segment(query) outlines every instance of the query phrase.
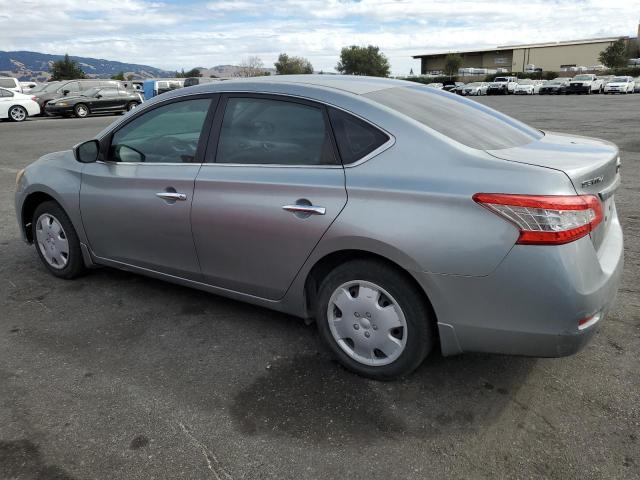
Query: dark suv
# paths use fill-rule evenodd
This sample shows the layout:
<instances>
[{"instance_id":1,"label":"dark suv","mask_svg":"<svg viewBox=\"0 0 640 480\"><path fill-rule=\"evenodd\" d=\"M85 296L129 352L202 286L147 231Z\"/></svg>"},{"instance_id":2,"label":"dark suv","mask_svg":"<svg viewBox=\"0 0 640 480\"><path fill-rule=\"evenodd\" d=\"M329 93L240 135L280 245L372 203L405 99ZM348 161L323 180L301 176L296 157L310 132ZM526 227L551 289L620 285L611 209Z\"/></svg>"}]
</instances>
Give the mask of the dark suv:
<instances>
[{"instance_id":1,"label":"dark suv","mask_svg":"<svg viewBox=\"0 0 640 480\"><path fill-rule=\"evenodd\" d=\"M121 82L114 80L104 80L92 79L88 80L82 79L77 80L71 80L55 82L48 85L40 91L34 92L35 99L41 107L41 111L45 112L46 103L67 96L76 96L81 95L86 91L96 88L118 88Z\"/></svg>"}]
</instances>

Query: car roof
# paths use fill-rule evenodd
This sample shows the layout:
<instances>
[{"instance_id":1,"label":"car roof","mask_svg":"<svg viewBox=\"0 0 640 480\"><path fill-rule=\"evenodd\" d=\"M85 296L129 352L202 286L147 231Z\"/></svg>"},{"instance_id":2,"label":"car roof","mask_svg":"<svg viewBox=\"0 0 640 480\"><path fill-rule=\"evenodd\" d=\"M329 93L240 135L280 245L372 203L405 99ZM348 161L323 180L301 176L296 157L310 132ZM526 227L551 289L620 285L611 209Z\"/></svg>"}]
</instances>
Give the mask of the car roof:
<instances>
[{"instance_id":1,"label":"car roof","mask_svg":"<svg viewBox=\"0 0 640 480\"><path fill-rule=\"evenodd\" d=\"M303 75L279 75L244 78L237 78L191 87L192 88L198 88L198 92L209 91L227 90L230 84L236 84L245 85L249 83L277 85L306 85L316 87L320 87L342 91L358 95L369 93L375 91L396 87L420 85L413 82L386 78L362 76L319 74L305 74Z\"/></svg>"}]
</instances>

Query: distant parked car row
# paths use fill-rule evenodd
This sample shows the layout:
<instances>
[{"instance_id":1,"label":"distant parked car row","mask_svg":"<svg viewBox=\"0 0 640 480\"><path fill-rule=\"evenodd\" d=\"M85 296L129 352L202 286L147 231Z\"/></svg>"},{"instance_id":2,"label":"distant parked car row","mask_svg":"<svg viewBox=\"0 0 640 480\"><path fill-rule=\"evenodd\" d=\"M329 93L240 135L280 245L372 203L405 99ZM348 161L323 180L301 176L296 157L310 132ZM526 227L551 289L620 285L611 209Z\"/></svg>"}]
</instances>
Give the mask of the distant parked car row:
<instances>
[{"instance_id":1,"label":"distant parked car row","mask_svg":"<svg viewBox=\"0 0 640 480\"><path fill-rule=\"evenodd\" d=\"M492 95L507 95L512 94L521 95L570 94L619 93L623 94L640 93L640 77L635 78L628 76L598 76L591 74L581 74L571 78L560 77L552 80L519 79L514 76L508 76L496 77L492 82L474 82L466 84L459 82L431 83L427 85L428 87L445 90L465 96Z\"/></svg>"}]
</instances>

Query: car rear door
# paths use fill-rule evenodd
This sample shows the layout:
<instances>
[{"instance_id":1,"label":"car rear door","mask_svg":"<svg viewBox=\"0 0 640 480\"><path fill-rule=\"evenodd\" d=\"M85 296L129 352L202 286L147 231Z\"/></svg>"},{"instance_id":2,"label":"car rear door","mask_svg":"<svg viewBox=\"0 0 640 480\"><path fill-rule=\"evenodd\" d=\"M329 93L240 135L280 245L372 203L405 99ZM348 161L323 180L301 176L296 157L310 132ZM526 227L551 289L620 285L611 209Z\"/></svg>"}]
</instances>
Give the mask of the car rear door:
<instances>
[{"instance_id":1,"label":"car rear door","mask_svg":"<svg viewBox=\"0 0 640 480\"><path fill-rule=\"evenodd\" d=\"M205 281L214 286L274 300L283 297L298 271L347 202L344 171L338 157L326 110L323 105L285 96L242 94L225 94L221 99L208 148L207 158L196 179L191 219L195 245Z\"/></svg>"},{"instance_id":2,"label":"car rear door","mask_svg":"<svg viewBox=\"0 0 640 480\"><path fill-rule=\"evenodd\" d=\"M122 264L131 265L189 279L200 279L200 270L192 237L190 219L194 182L202 160L212 117L218 97L214 95L200 95L174 99L161 103L134 116L111 135L101 141L101 161L83 166L80 204L83 223L92 252L98 257Z\"/></svg>"}]
</instances>

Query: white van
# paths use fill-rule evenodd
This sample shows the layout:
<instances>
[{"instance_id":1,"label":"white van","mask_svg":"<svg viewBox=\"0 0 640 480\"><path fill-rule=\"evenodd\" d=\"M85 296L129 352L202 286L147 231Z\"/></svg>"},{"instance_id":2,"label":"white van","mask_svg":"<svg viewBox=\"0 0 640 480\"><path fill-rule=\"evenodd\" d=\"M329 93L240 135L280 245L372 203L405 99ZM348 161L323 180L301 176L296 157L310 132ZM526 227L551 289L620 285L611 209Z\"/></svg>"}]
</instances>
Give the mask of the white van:
<instances>
[{"instance_id":1,"label":"white van","mask_svg":"<svg viewBox=\"0 0 640 480\"><path fill-rule=\"evenodd\" d=\"M0 88L2 88L19 93L23 93L23 91L19 81L16 78L0 76Z\"/></svg>"}]
</instances>

